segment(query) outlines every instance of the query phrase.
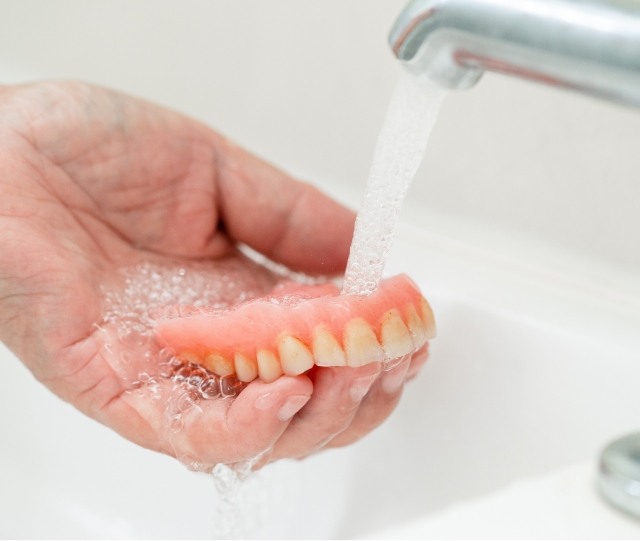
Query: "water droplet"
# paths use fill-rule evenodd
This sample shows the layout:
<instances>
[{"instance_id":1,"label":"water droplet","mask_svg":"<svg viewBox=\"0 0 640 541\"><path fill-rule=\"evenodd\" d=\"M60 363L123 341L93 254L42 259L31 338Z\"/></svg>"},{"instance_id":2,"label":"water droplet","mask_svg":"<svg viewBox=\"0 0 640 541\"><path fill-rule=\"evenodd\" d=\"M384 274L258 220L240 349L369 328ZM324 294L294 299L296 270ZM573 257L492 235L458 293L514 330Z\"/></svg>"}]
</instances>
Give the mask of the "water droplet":
<instances>
[{"instance_id":1,"label":"water droplet","mask_svg":"<svg viewBox=\"0 0 640 541\"><path fill-rule=\"evenodd\" d=\"M221 395L221 391L219 383L218 378L214 377L210 377L205 380L204 379L199 389L201 394L203 398L207 399L211 399L219 397Z\"/></svg>"},{"instance_id":2,"label":"water droplet","mask_svg":"<svg viewBox=\"0 0 640 541\"><path fill-rule=\"evenodd\" d=\"M172 348L166 347L159 350L157 357L159 363L171 363L175 359L176 353Z\"/></svg>"},{"instance_id":3,"label":"water droplet","mask_svg":"<svg viewBox=\"0 0 640 541\"><path fill-rule=\"evenodd\" d=\"M192 370L187 380L188 384L196 388L200 388L202 384L206 379L210 377L208 372L204 368L195 366Z\"/></svg>"},{"instance_id":4,"label":"water droplet","mask_svg":"<svg viewBox=\"0 0 640 541\"><path fill-rule=\"evenodd\" d=\"M188 390L180 394L176 402L176 406L177 412L183 413L191 409L196 406L199 399L198 393L193 390Z\"/></svg>"},{"instance_id":5,"label":"water droplet","mask_svg":"<svg viewBox=\"0 0 640 541\"><path fill-rule=\"evenodd\" d=\"M220 387L221 393L223 397L234 397L238 395L241 391L244 388L245 384L237 379L234 375L229 375L220 378Z\"/></svg>"},{"instance_id":6,"label":"water droplet","mask_svg":"<svg viewBox=\"0 0 640 541\"><path fill-rule=\"evenodd\" d=\"M191 367L188 365L183 365L174 372L174 379L178 381L185 381L190 377L191 373Z\"/></svg>"},{"instance_id":7,"label":"water droplet","mask_svg":"<svg viewBox=\"0 0 640 541\"><path fill-rule=\"evenodd\" d=\"M174 376L174 367L168 364L160 364L158 374L160 378L168 379Z\"/></svg>"},{"instance_id":8,"label":"water droplet","mask_svg":"<svg viewBox=\"0 0 640 541\"><path fill-rule=\"evenodd\" d=\"M183 430L185 424L182 415L176 415L171 418L169 428L172 433L177 433Z\"/></svg>"}]
</instances>

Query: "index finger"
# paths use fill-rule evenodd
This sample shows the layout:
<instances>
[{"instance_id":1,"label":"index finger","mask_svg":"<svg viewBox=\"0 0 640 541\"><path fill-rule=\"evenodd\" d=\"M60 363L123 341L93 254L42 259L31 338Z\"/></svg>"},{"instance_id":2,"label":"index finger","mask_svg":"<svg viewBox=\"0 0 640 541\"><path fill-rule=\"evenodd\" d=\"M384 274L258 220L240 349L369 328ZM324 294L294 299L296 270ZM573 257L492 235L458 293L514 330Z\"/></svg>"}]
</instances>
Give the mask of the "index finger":
<instances>
[{"instance_id":1,"label":"index finger","mask_svg":"<svg viewBox=\"0 0 640 541\"><path fill-rule=\"evenodd\" d=\"M328 197L312 186L295 180L276 168L225 140L225 148L220 157L218 182L220 190L219 205L222 222L228 234L233 240L244 243L273 260L299 271L314 273L333 274L343 272L347 261L354 225L355 213Z\"/></svg>"}]
</instances>

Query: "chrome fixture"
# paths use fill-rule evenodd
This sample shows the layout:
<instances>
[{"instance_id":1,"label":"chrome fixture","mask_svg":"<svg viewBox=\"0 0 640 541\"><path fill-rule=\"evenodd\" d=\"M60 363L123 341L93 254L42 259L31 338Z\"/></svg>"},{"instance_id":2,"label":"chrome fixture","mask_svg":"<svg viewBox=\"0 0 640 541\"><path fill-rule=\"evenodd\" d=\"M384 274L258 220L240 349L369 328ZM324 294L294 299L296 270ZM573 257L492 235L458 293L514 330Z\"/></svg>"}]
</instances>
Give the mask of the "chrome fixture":
<instances>
[{"instance_id":1,"label":"chrome fixture","mask_svg":"<svg viewBox=\"0 0 640 541\"><path fill-rule=\"evenodd\" d=\"M635 433L621 438L609 444L601 454L598 482L601 493L611 504L640 519L640 433Z\"/></svg>"},{"instance_id":2,"label":"chrome fixture","mask_svg":"<svg viewBox=\"0 0 640 541\"><path fill-rule=\"evenodd\" d=\"M548 84L572 89L620 103L640 107L640 0L413 0L403 10L391 30L389 42L394 54L414 73L427 77L447 88L465 89L474 85L485 70L513 75Z\"/></svg>"}]
</instances>

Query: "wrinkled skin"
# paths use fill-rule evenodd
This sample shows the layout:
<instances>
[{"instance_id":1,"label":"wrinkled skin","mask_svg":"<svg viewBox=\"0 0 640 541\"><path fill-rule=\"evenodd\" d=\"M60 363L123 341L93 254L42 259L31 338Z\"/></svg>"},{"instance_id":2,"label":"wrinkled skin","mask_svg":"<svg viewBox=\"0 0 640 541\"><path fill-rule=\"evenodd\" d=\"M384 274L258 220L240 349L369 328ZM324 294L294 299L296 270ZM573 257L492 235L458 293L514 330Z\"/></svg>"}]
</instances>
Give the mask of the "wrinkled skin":
<instances>
[{"instance_id":1,"label":"wrinkled skin","mask_svg":"<svg viewBox=\"0 0 640 541\"><path fill-rule=\"evenodd\" d=\"M94 324L101 319L100 285L111 281L119 267L143 260L169 261L215 259L231 252L238 243L245 243L274 260L303 272L330 274L344 271L355 216L310 186L294 180L191 119L134 98L81 83L42 83L0 88L0 337L44 385L91 417L142 446L179 457L187 454L206 464L231 463L262 455L258 466L274 459L305 456L321 449L353 443L381 423L396 406L405 380L414 375L427 356L424 350L385 373L377 363L358 368L320 368L299 377L283 377L270 385L255 380L237 398L202 402L178 435L169 436L161 403L127 391L127 385L104 358Z\"/></svg>"}]
</instances>

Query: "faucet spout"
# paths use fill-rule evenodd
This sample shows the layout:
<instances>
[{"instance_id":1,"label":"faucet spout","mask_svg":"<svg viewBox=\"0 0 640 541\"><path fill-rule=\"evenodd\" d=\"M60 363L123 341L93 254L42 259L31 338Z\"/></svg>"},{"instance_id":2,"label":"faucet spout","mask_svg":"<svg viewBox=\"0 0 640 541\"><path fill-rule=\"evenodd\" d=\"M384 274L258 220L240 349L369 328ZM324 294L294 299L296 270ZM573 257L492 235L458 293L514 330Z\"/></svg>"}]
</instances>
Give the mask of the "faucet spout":
<instances>
[{"instance_id":1,"label":"faucet spout","mask_svg":"<svg viewBox=\"0 0 640 541\"><path fill-rule=\"evenodd\" d=\"M623 104L640 107L640 1L632 0L414 0L409 3L396 20L389 36L389 43L395 55L411 71L420 76L426 76L444 87L462 89L472 87L486 70L508 74L552 85L568 88Z\"/></svg>"}]
</instances>

